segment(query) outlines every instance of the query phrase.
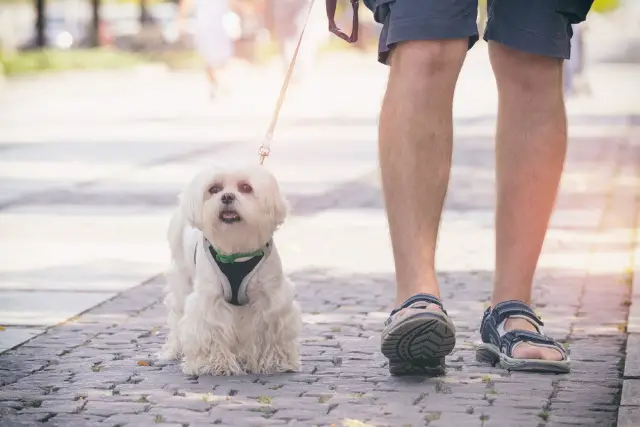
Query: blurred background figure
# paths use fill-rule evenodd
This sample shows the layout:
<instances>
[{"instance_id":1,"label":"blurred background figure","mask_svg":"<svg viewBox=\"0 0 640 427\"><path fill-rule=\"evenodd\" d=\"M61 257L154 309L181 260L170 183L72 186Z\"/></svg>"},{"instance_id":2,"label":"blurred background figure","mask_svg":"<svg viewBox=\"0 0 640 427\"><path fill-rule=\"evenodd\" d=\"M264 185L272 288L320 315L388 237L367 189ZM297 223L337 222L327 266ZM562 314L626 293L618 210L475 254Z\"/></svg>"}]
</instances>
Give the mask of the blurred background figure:
<instances>
[{"instance_id":1,"label":"blurred background figure","mask_svg":"<svg viewBox=\"0 0 640 427\"><path fill-rule=\"evenodd\" d=\"M298 33L299 20L305 6L306 0L268 0L268 9L272 23L272 32L271 37L277 48L277 52L281 60L284 68L286 68L295 48L296 37Z\"/></svg>"},{"instance_id":2,"label":"blurred background figure","mask_svg":"<svg viewBox=\"0 0 640 427\"><path fill-rule=\"evenodd\" d=\"M582 93L589 94L589 89L585 74L585 48L584 50L585 31L587 27L587 21L576 25L572 25L573 35L571 43L571 55L570 59L564 62L564 90L566 96L578 95Z\"/></svg>"},{"instance_id":3,"label":"blurred background figure","mask_svg":"<svg viewBox=\"0 0 640 427\"><path fill-rule=\"evenodd\" d=\"M228 30L228 19L231 11L228 0L180 0L178 14L178 27L181 34L185 34L187 18L192 11L195 13L194 39L196 48L205 63L205 68L210 87L210 93L213 98L218 94L219 88L218 73L226 64L233 55L233 43Z\"/></svg>"},{"instance_id":4,"label":"blurred background figure","mask_svg":"<svg viewBox=\"0 0 640 427\"><path fill-rule=\"evenodd\" d=\"M282 68L286 71L292 58L311 5L310 0L267 0L267 18L271 23L271 39L275 42L277 53L282 63ZM302 78L310 72L313 67L322 43L326 41L329 34L327 30L324 2L319 0L314 3L313 7L298 56L294 77L296 79Z\"/></svg>"}]
</instances>

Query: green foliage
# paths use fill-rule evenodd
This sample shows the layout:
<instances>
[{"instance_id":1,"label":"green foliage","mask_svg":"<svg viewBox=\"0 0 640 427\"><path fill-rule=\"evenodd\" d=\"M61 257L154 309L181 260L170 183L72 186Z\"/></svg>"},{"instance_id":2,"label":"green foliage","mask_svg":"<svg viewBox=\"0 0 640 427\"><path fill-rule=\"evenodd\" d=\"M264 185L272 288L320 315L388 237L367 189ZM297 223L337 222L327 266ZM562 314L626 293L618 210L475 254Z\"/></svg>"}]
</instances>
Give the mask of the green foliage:
<instances>
[{"instance_id":1,"label":"green foliage","mask_svg":"<svg viewBox=\"0 0 640 427\"><path fill-rule=\"evenodd\" d=\"M595 0L591 10L598 13L606 13L611 12L617 9L620 5L619 0Z\"/></svg>"},{"instance_id":2,"label":"green foliage","mask_svg":"<svg viewBox=\"0 0 640 427\"><path fill-rule=\"evenodd\" d=\"M83 69L114 69L130 67L143 63L145 59L136 55L119 51L100 49L72 50L68 51L46 49L35 51L21 52L10 54L0 52L0 66L7 76L46 71L59 71Z\"/></svg>"}]
</instances>

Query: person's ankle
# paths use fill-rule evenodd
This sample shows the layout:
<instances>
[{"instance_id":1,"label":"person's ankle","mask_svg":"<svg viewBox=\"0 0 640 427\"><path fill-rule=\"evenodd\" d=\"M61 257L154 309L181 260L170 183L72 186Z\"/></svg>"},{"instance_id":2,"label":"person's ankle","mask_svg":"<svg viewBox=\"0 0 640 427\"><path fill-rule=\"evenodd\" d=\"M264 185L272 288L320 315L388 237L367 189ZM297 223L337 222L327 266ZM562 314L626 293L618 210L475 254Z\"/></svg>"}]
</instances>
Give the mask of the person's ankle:
<instances>
[{"instance_id":1,"label":"person's ankle","mask_svg":"<svg viewBox=\"0 0 640 427\"><path fill-rule=\"evenodd\" d=\"M513 296L499 296L493 295L491 301L491 305L492 309L498 305L498 304L509 301L518 301L523 303L527 305L527 306L531 306L531 300L532 299L528 298Z\"/></svg>"},{"instance_id":2,"label":"person's ankle","mask_svg":"<svg viewBox=\"0 0 640 427\"><path fill-rule=\"evenodd\" d=\"M518 318L507 318L504 325L504 329L506 332L514 330L524 330L533 332L537 332L537 328L529 321L524 319Z\"/></svg>"},{"instance_id":3,"label":"person's ankle","mask_svg":"<svg viewBox=\"0 0 640 427\"><path fill-rule=\"evenodd\" d=\"M408 292L402 292L398 291L395 303L397 307L401 306L405 301L414 296L420 294L427 294L436 297L440 300L439 292L435 291L426 291L423 290L419 291L415 291L407 293Z\"/></svg>"},{"instance_id":4,"label":"person's ankle","mask_svg":"<svg viewBox=\"0 0 640 427\"><path fill-rule=\"evenodd\" d=\"M430 295L439 299L440 301L440 295L437 288L434 290L428 291L423 289L419 290L413 290L408 293L406 292L401 292L398 290L396 298L396 306L398 308L410 298L417 295L421 294L425 294ZM413 309L425 309L430 310L443 311L441 307L437 304L424 301L417 301L414 303L410 305L412 306L406 308Z\"/></svg>"},{"instance_id":5,"label":"person's ankle","mask_svg":"<svg viewBox=\"0 0 640 427\"><path fill-rule=\"evenodd\" d=\"M421 294L428 294L441 300L437 278L434 271L430 274L424 274L419 277L427 277L427 280L424 280L419 283L414 283L410 281L402 280L398 279L396 290L396 306L399 306L413 296Z\"/></svg>"}]
</instances>

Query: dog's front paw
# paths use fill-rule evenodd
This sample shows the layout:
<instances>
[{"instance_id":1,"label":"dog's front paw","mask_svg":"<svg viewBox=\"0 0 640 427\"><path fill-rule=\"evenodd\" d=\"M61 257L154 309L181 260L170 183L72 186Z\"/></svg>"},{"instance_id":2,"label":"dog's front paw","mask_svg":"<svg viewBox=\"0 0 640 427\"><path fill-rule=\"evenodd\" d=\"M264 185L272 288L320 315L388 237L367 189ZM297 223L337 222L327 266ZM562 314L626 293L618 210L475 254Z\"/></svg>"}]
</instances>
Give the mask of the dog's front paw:
<instances>
[{"instance_id":1,"label":"dog's front paw","mask_svg":"<svg viewBox=\"0 0 640 427\"><path fill-rule=\"evenodd\" d=\"M299 372L301 369L301 362L299 358L298 359L288 360L284 360L281 362L276 364L276 366L278 370L278 372Z\"/></svg>"},{"instance_id":2,"label":"dog's front paw","mask_svg":"<svg viewBox=\"0 0 640 427\"><path fill-rule=\"evenodd\" d=\"M301 367L300 357L284 358L272 358L266 357L260 360L247 363L247 371L256 374L274 374L290 372L299 372Z\"/></svg>"},{"instance_id":3,"label":"dog's front paw","mask_svg":"<svg viewBox=\"0 0 640 427\"><path fill-rule=\"evenodd\" d=\"M166 343L160 351L155 355L161 360L177 360L181 359L182 355L180 349L167 343Z\"/></svg>"},{"instance_id":4,"label":"dog's front paw","mask_svg":"<svg viewBox=\"0 0 640 427\"><path fill-rule=\"evenodd\" d=\"M286 370L286 372L300 372L301 368L301 361L299 358L297 360L289 361L291 362L287 365L283 365Z\"/></svg>"},{"instance_id":5,"label":"dog's front paw","mask_svg":"<svg viewBox=\"0 0 640 427\"><path fill-rule=\"evenodd\" d=\"M216 359L212 360L194 360L196 361L185 360L182 365L182 370L185 375L204 375L223 376L242 375L245 373L239 363L233 358L228 358L225 360Z\"/></svg>"}]
</instances>

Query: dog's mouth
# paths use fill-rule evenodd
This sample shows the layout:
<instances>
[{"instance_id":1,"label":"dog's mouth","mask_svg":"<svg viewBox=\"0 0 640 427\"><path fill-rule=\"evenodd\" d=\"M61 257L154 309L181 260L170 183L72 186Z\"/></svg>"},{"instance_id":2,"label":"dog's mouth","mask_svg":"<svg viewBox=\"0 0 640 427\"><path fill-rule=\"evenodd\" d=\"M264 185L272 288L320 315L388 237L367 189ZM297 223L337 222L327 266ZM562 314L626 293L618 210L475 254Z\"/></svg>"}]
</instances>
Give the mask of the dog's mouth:
<instances>
[{"instance_id":1,"label":"dog's mouth","mask_svg":"<svg viewBox=\"0 0 640 427\"><path fill-rule=\"evenodd\" d=\"M242 220L241 216L235 210L231 209L224 209L219 213L219 218L223 223L230 224L234 223L239 222Z\"/></svg>"}]
</instances>

